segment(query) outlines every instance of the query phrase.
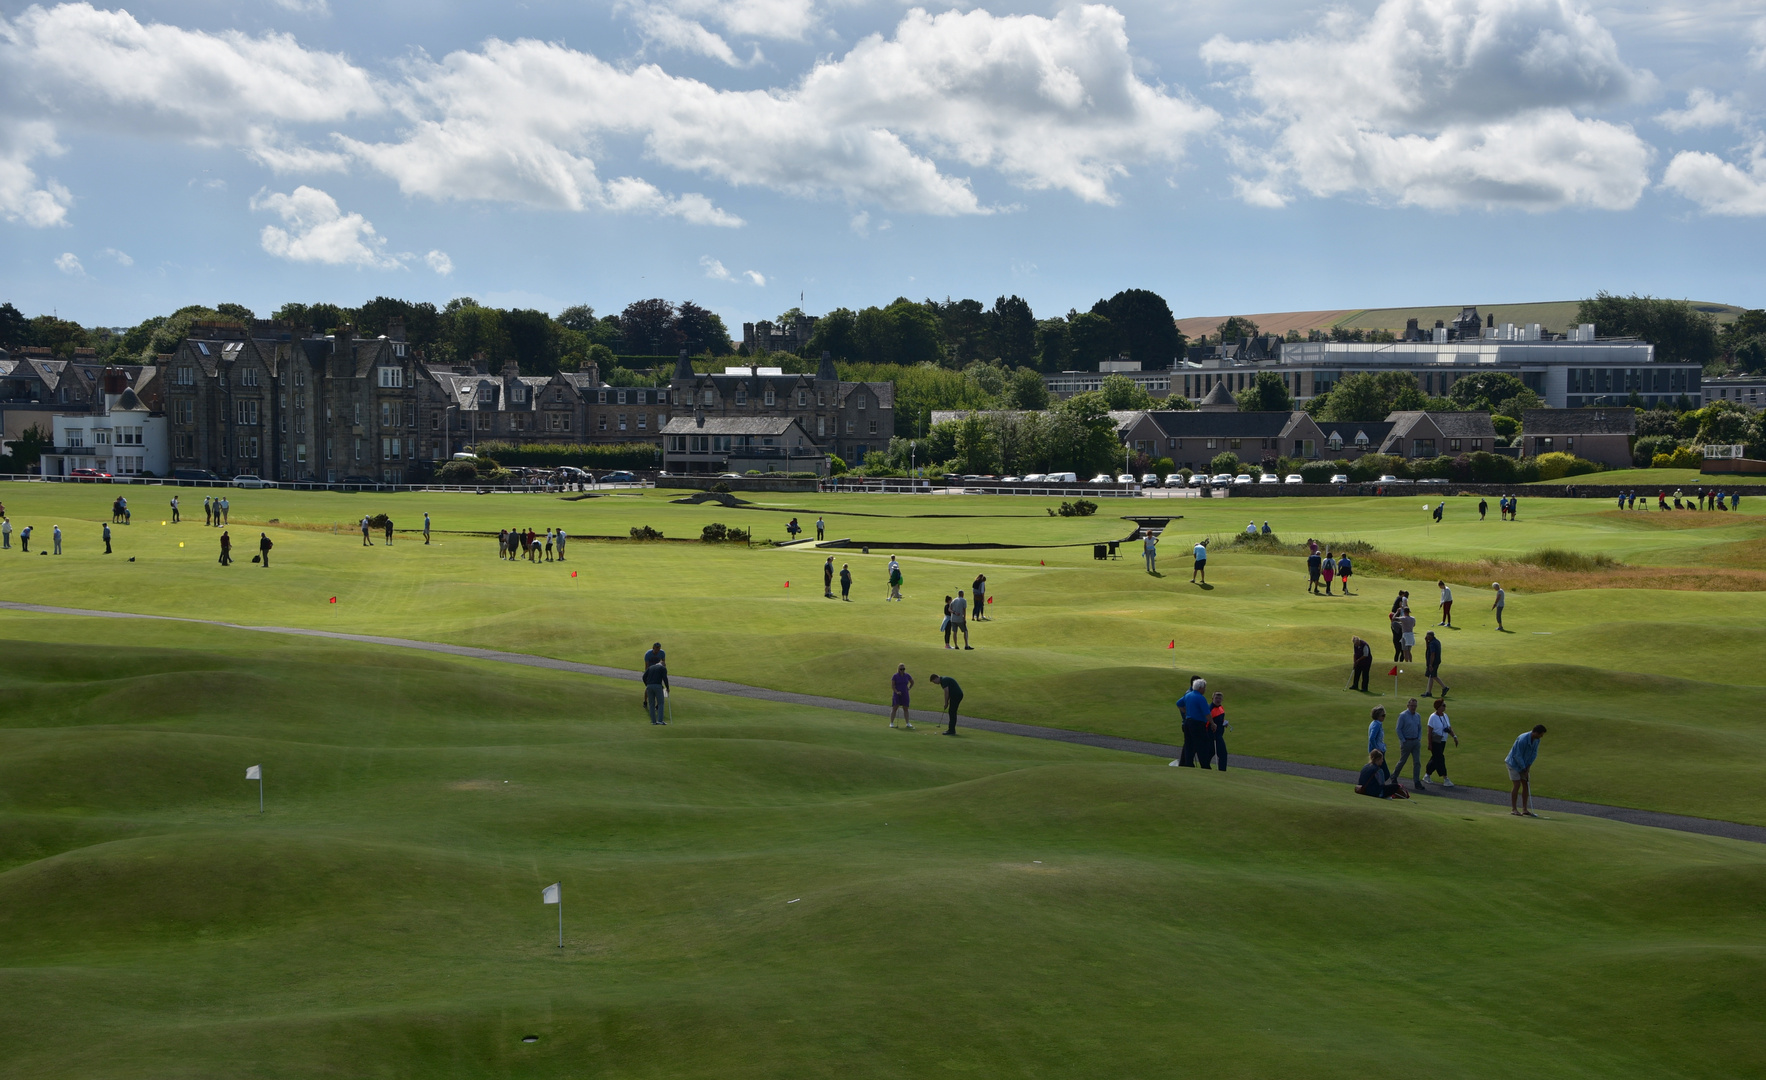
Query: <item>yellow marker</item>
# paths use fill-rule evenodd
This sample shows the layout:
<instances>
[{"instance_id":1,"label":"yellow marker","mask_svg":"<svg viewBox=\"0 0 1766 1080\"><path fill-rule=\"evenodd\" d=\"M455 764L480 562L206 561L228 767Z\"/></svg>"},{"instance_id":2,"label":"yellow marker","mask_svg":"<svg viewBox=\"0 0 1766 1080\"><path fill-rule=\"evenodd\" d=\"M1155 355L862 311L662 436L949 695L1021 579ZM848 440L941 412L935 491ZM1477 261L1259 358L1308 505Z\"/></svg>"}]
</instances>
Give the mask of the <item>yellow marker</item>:
<instances>
[{"instance_id":1,"label":"yellow marker","mask_svg":"<svg viewBox=\"0 0 1766 1080\"><path fill-rule=\"evenodd\" d=\"M184 542L179 542L179 547L182 548L185 546Z\"/></svg>"},{"instance_id":2,"label":"yellow marker","mask_svg":"<svg viewBox=\"0 0 1766 1080\"><path fill-rule=\"evenodd\" d=\"M167 523L166 521L162 521L162 526L166 525Z\"/></svg>"}]
</instances>

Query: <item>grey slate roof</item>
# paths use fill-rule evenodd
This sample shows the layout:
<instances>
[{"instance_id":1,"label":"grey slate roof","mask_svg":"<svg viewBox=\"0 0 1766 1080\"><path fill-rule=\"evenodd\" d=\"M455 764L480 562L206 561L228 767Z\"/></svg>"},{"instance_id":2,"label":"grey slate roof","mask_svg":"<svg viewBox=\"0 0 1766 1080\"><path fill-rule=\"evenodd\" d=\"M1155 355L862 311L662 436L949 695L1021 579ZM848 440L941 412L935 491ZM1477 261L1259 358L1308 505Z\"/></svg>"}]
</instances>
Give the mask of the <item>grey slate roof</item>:
<instances>
[{"instance_id":1,"label":"grey slate roof","mask_svg":"<svg viewBox=\"0 0 1766 1080\"><path fill-rule=\"evenodd\" d=\"M1621 406L1591 409L1554 409L1524 410L1521 429L1526 436L1586 435L1605 434L1633 435L1636 429L1636 412L1630 408Z\"/></svg>"},{"instance_id":2,"label":"grey slate roof","mask_svg":"<svg viewBox=\"0 0 1766 1080\"><path fill-rule=\"evenodd\" d=\"M1282 436L1296 417L1295 413L1286 411L1230 412L1170 411L1152 411L1147 414L1168 438L1276 438Z\"/></svg>"},{"instance_id":3,"label":"grey slate roof","mask_svg":"<svg viewBox=\"0 0 1766 1080\"><path fill-rule=\"evenodd\" d=\"M753 417L705 417L702 422L694 416L675 416L669 420L663 430L664 434L676 435L693 434L758 436L782 436L790 434L793 428L804 434L794 418L757 416Z\"/></svg>"},{"instance_id":4,"label":"grey slate roof","mask_svg":"<svg viewBox=\"0 0 1766 1080\"><path fill-rule=\"evenodd\" d=\"M1236 405L1236 400L1232 393L1226 389L1224 382L1217 382L1207 395L1201 400L1200 405Z\"/></svg>"},{"instance_id":5,"label":"grey slate roof","mask_svg":"<svg viewBox=\"0 0 1766 1080\"><path fill-rule=\"evenodd\" d=\"M1403 436L1423 418L1427 418L1446 438L1495 438L1495 432L1489 413L1480 411L1427 411L1394 411L1386 419L1395 423L1394 433Z\"/></svg>"},{"instance_id":6,"label":"grey slate roof","mask_svg":"<svg viewBox=\"0 0 1766 1080\"><path fill-rule=\"evenodd\" d=\"M1367 437L1366 448L1376 449L1383 445L1386 439L1393 429L1394 424L1388 421L1366 422L1321 422L1317 424L1328 442L1334 430L1339 435L1343 446L1348 447L1357 446L1356 435L1363 432Z\"/></svg>"}]
</instances>

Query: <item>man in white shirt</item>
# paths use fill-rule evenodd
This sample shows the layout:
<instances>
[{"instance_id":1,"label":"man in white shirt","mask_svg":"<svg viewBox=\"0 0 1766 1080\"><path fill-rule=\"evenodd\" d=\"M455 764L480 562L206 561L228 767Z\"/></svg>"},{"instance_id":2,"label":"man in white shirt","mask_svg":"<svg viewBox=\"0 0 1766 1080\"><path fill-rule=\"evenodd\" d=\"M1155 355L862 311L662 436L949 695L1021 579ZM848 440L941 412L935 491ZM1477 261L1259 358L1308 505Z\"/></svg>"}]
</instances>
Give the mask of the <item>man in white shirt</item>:
<instances>
[{"instance_id":1,"label":"man in white shirt","mask_svg":"<svg viewBox=\"0 0 1766 1080\"><path fill-rule=\"evenodd\" d=\"M1453 600L1451 591L1444 581L1437 580L1440 591L1440 606L1443 620L1436 625L1451 627L1451 609Z\"/></svg>"},{"instance_id":2,"label":"man in white shirt","mask_svg":"<svg viewBox=\"0 0 1766 1080\"><path fill-rule=\"evenodd\" d=\"M1506 604L1506 594L1499 583L1493 582L1494 598L1492 606L1496 619L1496 627L1500 632L1504 630L1503 621L1503 615Z\"/></svg>"},{"instance_id":3,"label":"man in white shirt","mask_svg":"<svg viewBox=\"0 0 1766 1080\"><path fill-rule=\"evenodd\" d=\"M959 589L955 597L950 603L950 628L953 642L957 633L961 632L964 642L963 649L972 650L968 637L966 616L967 604L963 590Z\"/></svg>"},{"instance_id":4,"label":"man in white shirt","mask_svg":"<svg viewBox=\"0 0 1766 1080\"><path fill-rule=\"evenodd\" d=\"M1192 583L1198 583L1198 575L1200 575L1200 583L1205 585L1205 564L1207 556L1207 542L1205 538L1196 544L1193 550L1194 558L1194 567L1192 575Z\"/></svg>"},{"instance_id":5,"label":"man in white shirt","mask_svg":"<svg viewBox=\"0 0 1766 1080\"><path fill-rule=\"evenodd\" d=\"M1143 555L1147 572L1151 574L1156 573L1156 562L1158 537L1150 530L1146 530L1143 542Z\"/></svg>"},{"instance_id":6,"label":"man in white shirt","mask_svg":"<svg viewBox=\"0 0 1766 1080\"><path fill-rule=\"evenodd\" d=\"M1427 718L1430 755L1423 776L1439 775L1442 785L1450 788L1456 786L1448 777L1444 757L1444 751L1447 739L1452 738L1457 748L1459 742L1446 713L1444 700L1434 701L1433 713Z\"/></svg>"}]
</instances>

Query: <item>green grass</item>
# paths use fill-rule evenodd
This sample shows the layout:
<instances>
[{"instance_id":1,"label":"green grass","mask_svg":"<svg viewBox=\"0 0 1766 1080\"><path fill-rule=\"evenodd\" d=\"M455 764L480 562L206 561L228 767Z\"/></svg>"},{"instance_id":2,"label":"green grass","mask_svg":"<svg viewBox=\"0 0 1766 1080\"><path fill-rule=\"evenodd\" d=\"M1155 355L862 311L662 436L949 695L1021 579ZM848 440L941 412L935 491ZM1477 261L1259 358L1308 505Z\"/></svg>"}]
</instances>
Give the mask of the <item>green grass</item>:
<instances>
[{"instance_id":1,"label":"green grass","mask_svg":"<svg viewBox=\"0 0 1766 1080\"><path fill-rule=\"evenodd\" d=\"M1584 484L1636 486L1640 504L1647 493L1653 506L1657 492L1666 492L1671 498L1677 488L1688 494L1698 489L1715 490L1731 490L1739 485L1756 486L1766 483L1766 474L1705 474L1695 469L1649 468L1616 470L1539 482L1524 486ZM1748 501L1744 492L1743 505Z\"/></svg>"},{"instance_id":2,"label":"green grass","mask_svg":"<svg viewBox=\"0 0 1766 1080\"><path fill-rule=\"evenodd\" d=\"M1452 764L1459 781L1503 788L1502 756L1516 732L1542 721L1556 733L1539 774L1543 794L1766 824L1758 777L1766 762L1766 731L1756 704L1766 673L1758 662L1766 624L1766 521L1757 502L1734 514L1621 514L1602 501L1522 499L1521 522L1477 521L1474 498L1451 497L1445 523L1435 527L1418 499L1112 500L1091 520L1037 517L1042 500L1005 497L771 496L781 506L826 514L831 534L959 542L1078 543L1126 535L1129 525L1109 513L1182 513L1164 546L1163 578L1146 576L1135 558L1096 564L1089 546L902 553L908 603L883 603L886 544L835 553L858 577L851 605L821 599L817 552L692 543L577 542L567 564L501 564L482 532L501 521L616 535L640 521L685 536L712 519L745 526L788 519L789 513L673 505L655 494L568 502L539 496L234 493L235 534L255 539L258 521L280 518L272 569L215 566L216 529L163 525L142 504L161 489L136 489L136 525L118 529L118 554L106 558L92 540L112 490L19 484L4 492L14 524L65 524L68 555L0 558L6 599L423 638L633 667L647 642L666 638L675 672L881 702L894 664L959 675L974 715L1167 741L1178 738L1172 705L1188 673L1205 674L1226 696L1240 752L1343 767L1360 763L1370 700L1344 690L1351 635L1367 637L1386 671L1386 610L1399 587L1411 590L1423 629L1433 622L1435 562L1408 575L1358 574L1353 598L1308 596L1299 558L1216 551L1206 592L1188 583L1188 543L1270 520L1285 540L1358 538L1417 559L1523 559L1546 547L1621 564L1565 580L1613 587L1529 591L1541 570L1509 566L1508 635L1491 627L1488 567L1470 561L1455 582L1457 630L1443 631L1452 715L1465 743ZM990 577L994 621L974 625L977 652L953 654L939 648L939 603L981 571ZM442 533L430 548L404 535L394 547L363 548L352 533L289 527L387 509L401 525L416 525L427 507ZM1707 590L1657 588L1648 572L1693 566ZM1406 697L1422 688L1420 646L1398 689ZM148 623L134 630L147 641L161 630Z\"/></svg>"},{"instance_id":3,"label":"green grass","mask_svg":"<svg viewBox=\"0 0 1766 1080\"><path fill-rule=\"evenodd\" d=\"M1766 847L1569 817L1521 822L1490 806L1362 800L1343 787L1259 774L1168 769L1163 761L975 732L955 740L888 729L877 719L679 691L673 727L643 724L631 685L376 648L200 627L7 613L0 623L0 1016L0 1076L42 1078L401 1076L620 1077L1365 1077L1424 1071L1435 1077L1683 1078L1756 1074L1766 986ZM566 949L539 891L563 882ZM264 765L270 812L260 817L246 765Z\"/></svg>"}]
</instances>

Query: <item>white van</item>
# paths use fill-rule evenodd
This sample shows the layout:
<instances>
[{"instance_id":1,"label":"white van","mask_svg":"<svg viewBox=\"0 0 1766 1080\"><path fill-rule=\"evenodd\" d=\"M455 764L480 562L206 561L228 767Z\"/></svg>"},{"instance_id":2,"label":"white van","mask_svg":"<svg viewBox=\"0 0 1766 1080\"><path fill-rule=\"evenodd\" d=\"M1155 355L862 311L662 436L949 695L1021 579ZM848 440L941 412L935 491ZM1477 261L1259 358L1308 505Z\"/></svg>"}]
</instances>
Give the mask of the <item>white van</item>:
<instances>
[{"instance_id":1,"label":"white van","mask_svg":"<svg viewBox=\"0 0 1766 1080\"><path fill-rule=\"evenodd\" d=\"M1046 478L1046 482L1051 483L1077 483L1076 473L1071 472L1049 473Z\"/></svg>"}]
</instances>

